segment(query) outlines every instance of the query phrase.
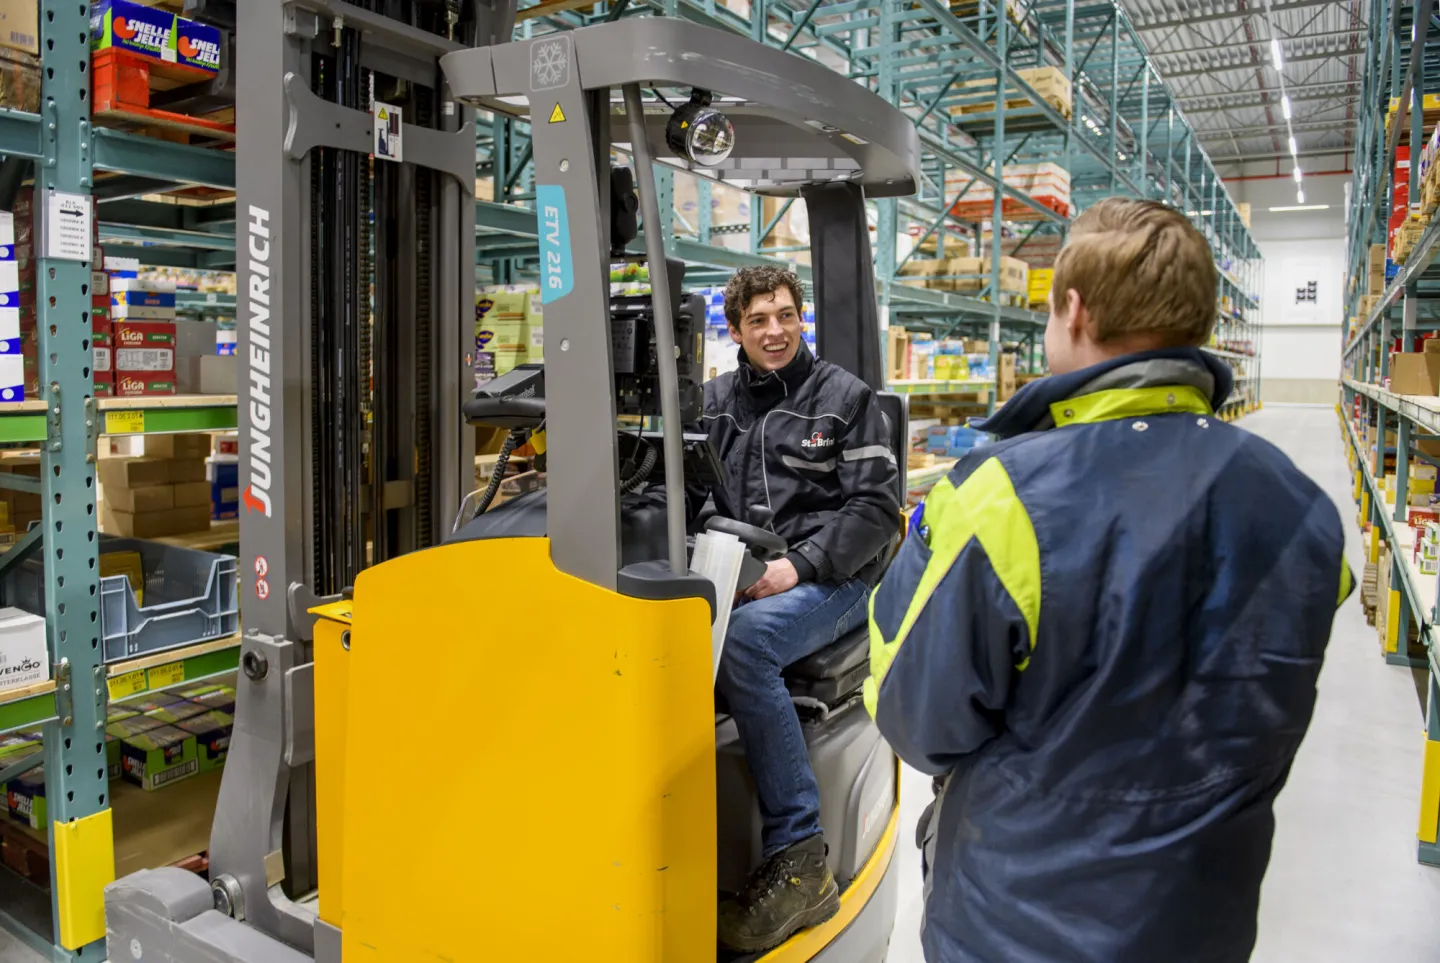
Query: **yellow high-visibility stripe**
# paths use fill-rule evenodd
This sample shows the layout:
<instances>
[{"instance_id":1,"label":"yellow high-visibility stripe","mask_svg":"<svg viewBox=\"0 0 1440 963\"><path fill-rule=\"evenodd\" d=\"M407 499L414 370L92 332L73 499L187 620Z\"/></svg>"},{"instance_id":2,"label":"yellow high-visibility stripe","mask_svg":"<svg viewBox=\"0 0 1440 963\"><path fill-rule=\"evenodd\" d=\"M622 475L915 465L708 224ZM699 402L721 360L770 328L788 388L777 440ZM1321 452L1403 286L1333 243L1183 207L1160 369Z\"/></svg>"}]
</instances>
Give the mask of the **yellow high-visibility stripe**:
<instances>
[{"instance_id":1,"label":"yellow high-visibility stripe","mask_svg":"<svg viewBox=\"0 0 1440 963\"><path fill-rule=\"evenodd\" d=\"M1184 412L1206 415L1213 413L1205 393L1192 386L1178 385L1130 389L1110 389L1056 402L1049 407L1057 426L1094 423L1128 417Z\"/></svg>"},{"instance_id":2,"label":"yellow high-visibility stripe","mask_svg":"<svg viewBox=\"0 0 1440 963\"><path fill-rule=\"evenodd\" d=\"M1345 601L1353 589L1353 575L1348 565L1342 558L1341 565L1341 576L1340 585L1337 602L1337 606Z\"/></svg>"},{"instance_id":3,"label":"yellow high-visibility stripe","mask_svg":"<svg viewBox=\"0 0 1440 963\"><path fill-rule=\"evenodd\" d=\"M887 641L874 618L874 603L879 589L870 596L870 650L871 676L864 685L865 702L873 717L876 710L879 685L899 649L960 553L974 538L984 550L1000 582L1015 603L1027 627L1029 646L1032 652L1036 643L1041 600L1039 549L1033 524L1005 469L996 457L983 462L957 489L947 477L936 485L925 503L925 521L929 528L931 556L918 582L894 639ZM1029 663L1028 655L1016 668L1023 670Z\"/></svg>"}]
</instances>

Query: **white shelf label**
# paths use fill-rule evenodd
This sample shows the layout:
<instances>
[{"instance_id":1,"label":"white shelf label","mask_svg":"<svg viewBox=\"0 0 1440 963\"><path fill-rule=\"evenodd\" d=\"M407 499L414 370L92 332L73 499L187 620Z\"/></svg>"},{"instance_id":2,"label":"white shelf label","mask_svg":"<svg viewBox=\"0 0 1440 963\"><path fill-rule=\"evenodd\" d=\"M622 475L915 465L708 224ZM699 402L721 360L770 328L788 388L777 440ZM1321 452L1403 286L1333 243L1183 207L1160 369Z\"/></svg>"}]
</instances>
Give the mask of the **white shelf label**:
<instances>
[{"instance_id":1,"label":"white shelf label","mask_svg":"<svg viewBox=\"0 0 1440 963\"><path fill-rule=\"evenodd\" d=\"M373 153L376 158L397 162L403 162L403 114L402 109L393 105L376 101L373 107L374 129L374 138Z\"/></svg>"},{"instance_id":2,"label":"white shelf label","mask_svg":"<svg viewBox=\"0 0 1440 963\"><path fill-rule=\"evenodd\" d=\"M48 196L46 232L46 257L82 262L89 261L92 255L93 233L91 200L90 196L51 191Z\"/></svg>"}]
</instances>

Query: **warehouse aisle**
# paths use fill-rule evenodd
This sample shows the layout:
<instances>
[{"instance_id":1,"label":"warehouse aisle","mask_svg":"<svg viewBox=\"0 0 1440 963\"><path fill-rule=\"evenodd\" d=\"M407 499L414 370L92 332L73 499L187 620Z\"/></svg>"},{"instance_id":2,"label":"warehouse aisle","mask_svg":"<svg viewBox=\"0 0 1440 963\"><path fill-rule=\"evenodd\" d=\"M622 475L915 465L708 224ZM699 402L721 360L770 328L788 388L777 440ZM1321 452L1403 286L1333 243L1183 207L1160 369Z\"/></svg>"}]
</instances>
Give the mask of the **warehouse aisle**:
<instances>
[{"instance_id":1,"label":"warehouse aisle","mask_svg":"<svg viewBox=\"0 0 1440 963\"><path fill-rule=\"evenodd\" d=\"M1258 944L1251 963L1353 963L1358 960L1383 960L1387 963L1432 963L1440 950L1440 869L1421 866L1415 856L1423 722L1410 672L1386 665L1380 657L1374 629L1367 625L1356 596L1351 598L1338 613L1320 684L1315 717L1278 805L1273 857L1262 893ZM1345 528L1348 558L1358 577L1363 565L1337 416L1330 407L1269 408L1246 418L1241 425L1280 447L1336 501ZM906 770L900 846L901 904L888 963L922 963L918 933L922 911L918 853L913 844L913 826L930 796L928 778Z\"/></svg>"}]
</instances>

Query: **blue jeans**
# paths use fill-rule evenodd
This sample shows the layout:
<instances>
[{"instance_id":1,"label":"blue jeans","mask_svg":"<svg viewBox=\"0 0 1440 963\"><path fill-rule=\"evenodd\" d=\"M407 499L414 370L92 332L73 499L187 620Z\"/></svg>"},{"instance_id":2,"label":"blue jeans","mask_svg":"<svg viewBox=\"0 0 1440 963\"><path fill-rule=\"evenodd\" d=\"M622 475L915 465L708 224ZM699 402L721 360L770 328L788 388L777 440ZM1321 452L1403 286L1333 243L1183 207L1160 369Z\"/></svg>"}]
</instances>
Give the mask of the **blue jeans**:
<instances>
[{"instance_id":1,"label":"blue jeans","mask_svg":"<svg viewBox=\"0 0 1440 963\"><path fill-rule=\"evenodd\" d=\"M787 592L744 604L732 612L717 677L717 687L728 704L756 786L763 825L763 853L766 858L821 831L819 792L797 714L781 675L785 667L817 651L859 626L867 617L868 585L854 578L839 586L803 582Z\"/></svg>"}]
</instances>

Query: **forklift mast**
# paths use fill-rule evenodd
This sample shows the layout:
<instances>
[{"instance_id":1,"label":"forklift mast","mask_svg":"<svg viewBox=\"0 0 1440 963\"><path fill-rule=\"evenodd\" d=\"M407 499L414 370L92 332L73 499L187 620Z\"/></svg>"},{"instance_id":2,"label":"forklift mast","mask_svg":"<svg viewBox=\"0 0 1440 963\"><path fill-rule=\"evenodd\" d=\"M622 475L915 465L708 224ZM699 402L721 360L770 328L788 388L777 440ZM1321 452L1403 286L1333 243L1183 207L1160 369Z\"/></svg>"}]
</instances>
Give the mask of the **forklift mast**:
<instances>
[{"instance_id":1,"label":"forklift mast","mask_svg":"<svg viewBox=\"0 0 1440 963\"><path fill-rule=\"evenodd\" d=\"M446 54L510 38L515 4L476 0L250 0L234 4L234 30L244 58L236 70L239 336L239 407L244 674L234 742L210 845L218 896L289 945L310 948L314 917L278 893L305 894L316 884L312 722L279 706L309 705L313 605L339 597L365 567L439 542L474 476L474 435L460 412L472 389L475 138L472 110L454 101L437 61Z\"/></svg>"}]
</instances>

